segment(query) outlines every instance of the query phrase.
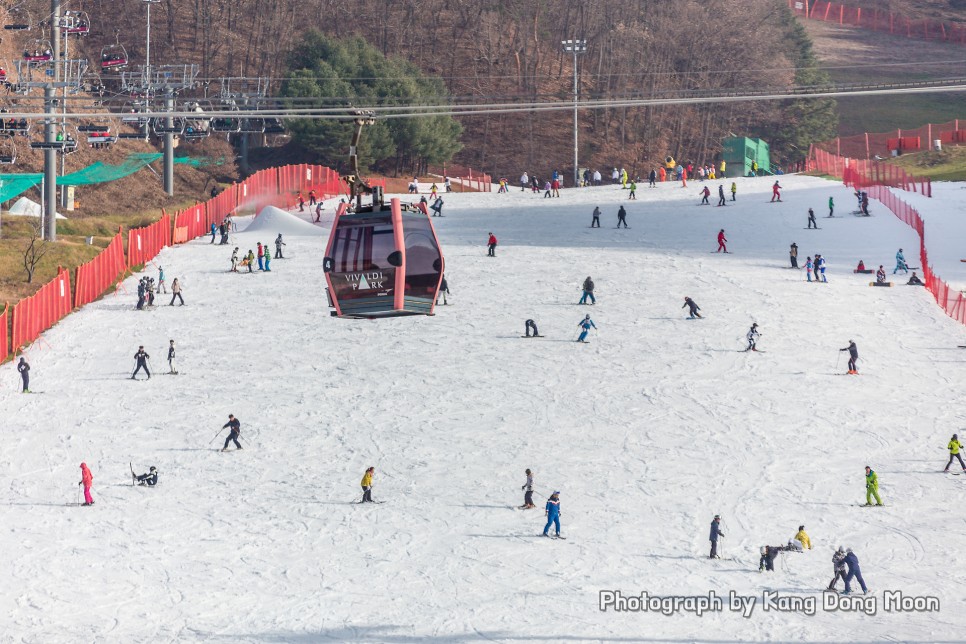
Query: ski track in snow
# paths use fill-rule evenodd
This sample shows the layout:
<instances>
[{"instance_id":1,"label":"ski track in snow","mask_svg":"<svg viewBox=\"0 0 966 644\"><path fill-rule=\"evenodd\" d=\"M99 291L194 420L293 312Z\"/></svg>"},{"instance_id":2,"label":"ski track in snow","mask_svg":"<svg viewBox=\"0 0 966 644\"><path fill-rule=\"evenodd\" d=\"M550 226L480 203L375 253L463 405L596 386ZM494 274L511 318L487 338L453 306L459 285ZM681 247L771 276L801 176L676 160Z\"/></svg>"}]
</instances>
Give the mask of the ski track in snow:
<instances>
[{"instance_id":1,"label":"ski track in snow","mask_svg":"<svg viewBox=\"0 0 966 644\"><path fill-rule=\"evenodd\" d=\"M453 297L434 316L368 321L332 319L326 306L321 262L326 237L286 237L288 259L273 261L271 274L228 274L229 249L198 240L163 252L153 264L184 278L186 306L133 311L136 276L124 282L128 295L108 296L61 321L27 352L37 396L20 396L13 364L0 369L0 403L5 423L0 465L0 543L3 547L0 641L248 642L779 641L952 641L965 603L955 555L964 539L955 504L966 478L941 475L964 375L963 328L945 316L923 288L869 289L868 276L851 274L858 260L892 269L896 248L918 249L915 233L875 202L873 218L823 218L820 231L803 231L808 206L852 202L851 190L820 179L784 176L783 204L769 204L770 179L738 179L738 202L721 209L696 209L698 186L663 185L628 203L624 191L608 186L545 200L530 193L445 195L447 218L435 218ZM814 597L831 579L831 553L839 544L855 548L870 588L939 596L942 612L782 614L763 611L762 590ZM597 594L602 588L656 595L758 595L751 620L727 611L703 616L600 612ZM944 279L961 280L963 185L937 185L933 201L901 193L924 214L929 240L952 237L929 256ZM757 573L759 546L784 544L805 523L815 550L778 559L775 573ZM828 284L807 284L803 272L786 269L789 243L798 241L800 262L817 251L828 259ZM544 500L561 489L565 542L542 538ZM885 508L863 508L865 464L878 471ZM219 453L228 412L241 419L243 452ZM140 343L152 356L152 380L130 382L131 357ZM81 460L93 470L95 507L76 507ZM722 561L707 561L709 520L723 515ZM157 464L162 482L155 490L131 486L129 462L140 472ZM367 465L376 466L374 505L360 505L359 481ZM536 510L519 510L526 467L534 469ZM861 377L844 377L848 339L859 344ZM181 376L164 376L167 339L176 339ZM585 346L574 342L578 321L589 312L598 327ZM231 236L242 251L275 237L267 230ZM596 281L596 306L575 306L587 274ZM761 325L760 353L741 353L751 322ZM522 340L523 320L533 317L545 338ZM705 319L686 320L683 296L695 298ZM628 208L629 231L613 228L620 203ZM485 257L486 232L500 238L496 259ZM713 253L722 226L733 254ZM601 230L586 227L596 205L603 209Z\"/></svg>"}]
</instances>

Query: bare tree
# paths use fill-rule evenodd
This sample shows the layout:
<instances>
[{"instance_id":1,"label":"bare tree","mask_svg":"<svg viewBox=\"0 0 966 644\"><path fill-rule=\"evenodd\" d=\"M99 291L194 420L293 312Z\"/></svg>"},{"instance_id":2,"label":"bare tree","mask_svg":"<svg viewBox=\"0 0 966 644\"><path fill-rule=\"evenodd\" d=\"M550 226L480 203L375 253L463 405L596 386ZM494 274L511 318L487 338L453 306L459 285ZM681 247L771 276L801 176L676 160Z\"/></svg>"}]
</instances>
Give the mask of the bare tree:
<instances>
[{"instance_id":1,"label":"bare tree","mask_svg":"<svg viewBox=\"0 0 966 644\"><path fill-rule=\"evenodd\" d=\"M30 222L30 236L27 244L23 247L22 252L23 265L27 276L26 282L31 284L36 269L40 262L50 249L50 245L47 240L42 238L42 219L38 216L36 219L32 218L27 218Z\"/></svg>"}]
</instances>

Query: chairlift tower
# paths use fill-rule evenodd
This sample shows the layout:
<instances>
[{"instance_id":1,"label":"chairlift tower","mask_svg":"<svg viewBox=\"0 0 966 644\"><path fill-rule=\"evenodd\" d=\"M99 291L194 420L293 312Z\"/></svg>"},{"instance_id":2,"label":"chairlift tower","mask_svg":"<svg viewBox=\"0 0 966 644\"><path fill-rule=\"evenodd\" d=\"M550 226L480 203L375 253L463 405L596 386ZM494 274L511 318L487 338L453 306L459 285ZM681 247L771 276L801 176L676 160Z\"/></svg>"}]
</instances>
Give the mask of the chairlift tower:
<instances>
[{"instance_id":1,"label":"chairlift tower","mask_svg":"<svg viewBox=\"0 0 966 644\"><path fill-rule=\"evenodd\" d=\"M267 77L224 77L219 80L221 84L220 97L222 105L231 109L243 111L256 107L268 97L271 84L271 79ZM262 120L262 128L259 132L251 129L252 119L245 119L240 117L240 123L249 122L249 128L240 127L239 156L240 166L243 171L248 171L248 153L249 133L264 133L264 120Z\"/></svg>"}]
</instances>

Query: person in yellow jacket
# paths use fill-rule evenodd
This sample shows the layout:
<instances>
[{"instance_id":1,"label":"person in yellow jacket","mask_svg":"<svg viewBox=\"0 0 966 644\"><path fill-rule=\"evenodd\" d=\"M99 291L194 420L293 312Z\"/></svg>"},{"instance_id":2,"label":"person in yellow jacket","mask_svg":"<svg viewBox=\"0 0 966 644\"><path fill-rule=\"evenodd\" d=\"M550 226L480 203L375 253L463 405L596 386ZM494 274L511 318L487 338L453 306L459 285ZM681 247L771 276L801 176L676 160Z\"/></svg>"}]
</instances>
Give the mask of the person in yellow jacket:
<instances>
[{"instance_id":1,"label":"person in yellow jacket","mask_svg":"<svg viewBox=\"0 0 966 644\"><path fill-rule=\"evenodd\" d=\"M803 549L811 549L812 547L810 541L810 539L804 529L804 525L800 525L797 533L794 538L800 542L801 542Z\"/></svg>"},{"instance_id":2,"label":"person in yellow jacket","mask_svg":"<svg viewBox=\"0 0 966 644\"><path fill-rule=\"evenodd\" d=\"M722 159L719 166L720 172L718 173L721 178L725 178L726 168L726 161Z\"/></svg>"},{"instance_id":3,"label":"person in yellow jacket","mask_svg":"<svg viewBox=\"0 0 966 644\"><path fill-rule=\"evenodd\" d=\"M878 491L878 481L877 474L868 466L865 467L866 479L867 497L866 506L872 506L872 498L875 498L877 506L883 506Z\"/></svg>"},{"instance_id":4,"label":"person in yellow jacket","mask_svg":"<svg viewBox=\"0 0 966 644\"><path fill-rule=\"evenodd\" d=\"M371 495L371 489L374 472L374 467L369 467L366 471L362 480L361 485L363 489L363 500L359 503L373 502Z\"/></svg>"},{"instance_id":5,"label":"person in yellow jacket","mask_svg":"<svg viewBox=\"0 0 966 644\"><path fill-rule=\"evenodd\" d=\"M962 444L959 442L957 434L953 434L952 438L948 444L949 456L949 460L943 472L948 472L954 458L958 460L965 473L966 471L966 467L960 454Z\"/></svg>"}]
</instances>

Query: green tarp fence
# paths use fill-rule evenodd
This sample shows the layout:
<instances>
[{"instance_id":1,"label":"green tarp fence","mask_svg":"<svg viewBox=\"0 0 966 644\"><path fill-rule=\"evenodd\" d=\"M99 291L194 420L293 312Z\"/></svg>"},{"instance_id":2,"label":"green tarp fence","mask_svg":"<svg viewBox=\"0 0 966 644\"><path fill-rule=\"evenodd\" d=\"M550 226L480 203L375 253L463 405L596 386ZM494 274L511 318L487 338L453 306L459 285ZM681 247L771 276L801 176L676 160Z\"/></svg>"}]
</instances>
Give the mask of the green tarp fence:
<instances>
[{"instance_id":1,"label":"green tarp fence","mask_svg":"<svg viewBox=\"0 0 966 644\"><path fill-rule=\"evenodd\" d=\"M14 198L41 183L44 174L0 174L0 203L5 202Z\"/></svg>"}]
</instances>

